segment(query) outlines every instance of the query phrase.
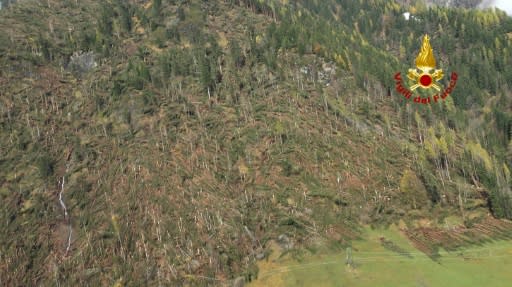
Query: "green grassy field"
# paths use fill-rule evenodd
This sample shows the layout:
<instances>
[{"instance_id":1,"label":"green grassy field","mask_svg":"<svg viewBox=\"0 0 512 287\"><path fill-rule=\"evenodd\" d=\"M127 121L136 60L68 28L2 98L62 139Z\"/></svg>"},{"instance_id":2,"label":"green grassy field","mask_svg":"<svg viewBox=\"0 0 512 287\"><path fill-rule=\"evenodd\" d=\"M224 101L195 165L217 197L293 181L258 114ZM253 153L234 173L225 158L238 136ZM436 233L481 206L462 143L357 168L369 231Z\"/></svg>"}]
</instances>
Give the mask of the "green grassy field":
<instances>
[{"instance_id":1,"label":"green grassy field","mask_svg":"<svg viewBox=\"0 0 512 287\"><path fill-rule=\"evenodd\" d=\"M431 286L512 286L512 280L512 241L497 241L480 246L475 246L454 252L439 251L440 257L438 261L434 261L426 255L415 250L401 233L395 227L387 230L373 230L367 229L362 240L354 242L352 252L354 264L354 268L345 265L346 255L344 251L331 254L323 252L306 256L299 262L288 257L279 257L279 252L274 252L267 261L262 261L259 265L260 271L258 280L249 284L250 287L307 286L329 287L333 286L420 286L424 287ZM383 247L381 243L381 236L399 247L403 252L395 252Z\"/></svg>"}]
</instances>

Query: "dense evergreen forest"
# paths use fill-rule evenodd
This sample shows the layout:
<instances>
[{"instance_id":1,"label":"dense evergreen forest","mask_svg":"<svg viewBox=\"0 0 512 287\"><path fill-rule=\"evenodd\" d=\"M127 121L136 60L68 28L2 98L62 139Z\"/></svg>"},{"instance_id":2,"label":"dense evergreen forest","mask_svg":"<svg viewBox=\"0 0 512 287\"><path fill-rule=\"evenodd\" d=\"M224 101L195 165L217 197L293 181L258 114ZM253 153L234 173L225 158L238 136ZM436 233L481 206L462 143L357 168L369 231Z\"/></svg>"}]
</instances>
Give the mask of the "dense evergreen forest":
<instances>
[{"instance_id":1,"label":"dense evergreen forest","mask_svg":"<svg viewBox=\"0 0 512 287\"><path fill-rule=\"evenodd\" d=\"M446 217L456 215L467 228L490 216L512 220L512 18L501 11L427 6L421 1L357 0L228 0L222 1L172 0L91 1L87 0L19 0L0 9L0 184L1 220L6 223L4 235L0 235L0 286L52 285L94 286L115 285L213 286L253 280L259 274L254 262L266 256L266 243L275 238L286 238L290 253L297 255L322 238L333 248L344 249L357 236L360 224L387 225L403 221L412 230L418 220L428 218L441 226ZM438 66L444 70L443 86L448 84L450 71L458 73L458 84L450 96L438 104L418 105L395 92L393 75L413 67L424 35L429 34ZM405 11L414 16L406 20Z\"/></svg>"}]
</instances>

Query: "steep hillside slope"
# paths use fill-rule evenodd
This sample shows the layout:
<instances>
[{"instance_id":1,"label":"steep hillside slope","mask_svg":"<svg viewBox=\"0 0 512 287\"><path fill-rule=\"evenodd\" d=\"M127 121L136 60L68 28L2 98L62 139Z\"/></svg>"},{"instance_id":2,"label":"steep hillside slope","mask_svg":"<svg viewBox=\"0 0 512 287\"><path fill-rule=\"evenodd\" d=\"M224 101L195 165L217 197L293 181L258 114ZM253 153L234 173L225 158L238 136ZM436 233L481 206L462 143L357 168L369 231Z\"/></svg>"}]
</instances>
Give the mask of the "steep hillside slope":
<instances>
[{"instance_id":1,"label":"steep hillside slope","mask_svg":"<svg viewBox=\"0 0 512 287\"><path fill-rule=\"evenodd\" d=\"M393 73L407 66L394 35L388 51L371 34L378 30L362 24L355 30L345 22L329 22L355 9L329 0L332 10L305 1L294 6L286 1L41 1L25 0L0 10L0 80L0 141L1 145L0 178L1 220L6 224L0 238L0 284L8 286L52 285L88 286L127 285L201 286L230 284L239 276L248 281L258 275L255 260L266 257L266 243L272 239L284 240L291 253L321 242L338 249L357 237L359 223L386 224L402 220L411 230L422 220L442 221L447 215L459 215L469 224L482 219L489 208L486 196L504 197L494 201L500 216L507 216L508 169L464 132L464 102L455 108L452 100L432 110L409 104L388 89ZM400 23L401 7L383 0L368 5L376 15L383 6L392 23ZM410 46L419 46L411 35ZM324 10L340 12L326 16ZM418 39L423 31L414 31Z\"/></svg>"}]
</instances>

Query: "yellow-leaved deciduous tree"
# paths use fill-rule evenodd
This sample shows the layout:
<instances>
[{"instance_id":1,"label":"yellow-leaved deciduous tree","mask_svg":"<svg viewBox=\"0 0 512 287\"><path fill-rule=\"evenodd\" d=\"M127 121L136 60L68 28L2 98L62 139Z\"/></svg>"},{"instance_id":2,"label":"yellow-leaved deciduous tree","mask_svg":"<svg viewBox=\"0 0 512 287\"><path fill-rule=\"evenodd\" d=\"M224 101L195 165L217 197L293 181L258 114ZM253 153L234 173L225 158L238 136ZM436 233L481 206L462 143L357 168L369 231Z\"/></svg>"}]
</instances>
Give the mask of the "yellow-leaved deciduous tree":
<instances>
[{"instance_id":1,"label":"yellow-leaved deciduous tree","mask_svg":"<svg viewBox=\"0 0 512 287\"><path fill-rule=\"evenodd\" d=\"M419 205L420 206L426 206L428 203L428 199L425 188L421 180L417 176L415 172L409 169L405 171L400 180L400 189L403 195L403 198L407 203L412 204L413 209L417 209Z\"/></svg>"},{"instance_id":2,"label":"yellow-leaved deciduous tree","mask_svg":"<svg viewBox=\"0 0 512 287\"><path fill-rule=\"evenodd\" d=\"M386 14L390 12L396 12L400 11L401 8L400 4L396 3L393 1L386 1L385 7L384 9L384 13ZM411 13L415 13L415 11L410 11Z\"/></svg>"},{"instance_id":3,"label":"yellow-leaved deciduous tree","mask_svg":"<svg viewBox=\"0 0 512 287\"><path fill-rule=\"evenodd\" d=\"M340 54L334 53L334 58L336 62L337 63L341 66L347 68L348 66L345 62L343 58Z\"/></svg>"},{"instance_id":4,"label":"yellow-leaved deciduous tree","mask_svg":"<svg viewBox=\"0 0 512 287\"><path fill-rule=\"evenodd\" d=\"M243 181L245 180L249 172L249 168L246 166L244 162L241 162L238 167L240 179Z\"/></svg>"},{"instance_id":5,"label":"yellow-leaved deciduous tree","mask_svg":"<svg viewBox=\"0 0 512 287\"><path fill-rule=\"evenodd\" d=\"M506 163L503 163L503 170L505 177L506 182L509 183L510 181L510 171Z\"/></svg>"},{"instance_id":6,"label":"yellow-leaved deciduous tree","mask_svg":"<svg viewBox=\"0 0 512 287\"><path fill-rule=\"evenodd\" d=\"M439 137L443 137L446 133L446 129L443 123L441 122L439 122L437 126L437 134Z\"/></svg>"},{"instance_id":7,"label":"yellow-leaved deciduous tree","mask_svg":"<svg viewBox=\"0 0 512 287\"><path fill-rule=\"evenodd\" d=\"M123 282L123 278L119 278L114 284L113 287L122 287L124 286Z\"/></svg>"},{"instance_id":8,"label":"yellow-leaved deciduous tree","mask_svg":"<svg viewBox=\"0 0 512 287\"><path fill-rule=\"evenodd\" d=\"M488 49L487 54L487 55L489 62L492 62L490 63L494 62L494 54L492 50L493 49Z\"/></svg>"},{"instance_id":9,"label":"yellow-leaved deciduous tree","mask_svg":"<svg viewBox=\"0 0 512 287\"><path fill-rule=\"evenodd\" d=\"M427 130L427 136L425 137L424 146L427 153L428 158L432 160L437 160L439 155L439 151L437 145L437 138L434 131L433 127L429 127Z\"/></svg>"},{"instance_id":10,"label":"yellow-leaved deciduous tree","mask_svg":"<svg viewBox=\"0 0 512 287\"><path fill-rule=\"evenodd\" d=\"M444 137L441 137L437 139L437 143L439 150L441 154L441 155L446 156L448 153L448 145Z\"/></svg>"},{"instance_id":11,"label":"yellow-leaved deciduous tree","mask_svg":"<svg viewBox=\"0 0 512 287\"><path fill-rule=\"evenodd\" d=\"M470 142L465 145L466 150L470 153L473 159L482 164L487 172L492 173L494 169L493 166L492 160L488 153L479 143Z\"/></svg>"},{"instance_id":12,"label":"yellow-leaved deciduous tree","mask_svg":"<svg viewBox=\"0 0 512 287\"><path fill-rule=\"evenodd\" d=\"M449 147L446 140L444 136L442 136L438 138L437 143L438 148L440 152L441 160L445 161L441 164L444 166L444 170L445 174L451 182L451 178L449 170L449 160L448 162Z\"/></svg>"},{"instance_id":13,"label":"yellow-leaved deciduous tree","mask_svg":"<svg viewBox=\"0 0 512 287\"><path fill-rule=\"evenodd\" d=\"M501 46L502 46L500 41L498 37L495 37L495 43L494 41L495 47L495 48L498 52L501 48Z\"/></svg>"},{"instance_id":14,"label":"yellow-leaved deciduous tree","mask_svg":"<svg viewBox=\"0 0 512 287\"><path fill-rule=\"evenodd\" d=\"M285 16L287 14L288 8L285 6L283 6L279 8L279 12L281 16Z\"/></svg>"},{"instance_id":15,"label":"yellow-leaved deciduous tree","mask_svg":"<svg viewBox=\"0 0 512 287\"><path fill-rule=\"evenodd\" d=\"M449 170L450 160L450 155L453 151L455 136L453 130L446 128L441 122L437 126L436 130L432 127L427 128L427 133L424 140L424 147L428 158L435 163L436 168L442 180L444 185L443 177L447 177L449 181L451 179Z\"/></svg>"},{"instance_id":16,"label":"yellow-leaved deciduous tree","mask_svg":"<svg viewBox=\"0 0 512 287\"><path fill-rule=\"evenodd\" d=\"M120 235L119 218L117 215L113 214L111 217L112 226L113 226L115 234L119 237Z\"/></svg>"},{"instance_id":17,"label":"yellow-leaved deciduous tree","mask_svg":"<svg viewBox=\"0 0 512 287\"><path fill-rule=\"evenodd\" d=\"M400 43L399 50L399 58L401 59L405 59L406 55L407 52L405 47L401 44Z\"/></svg>"}]
</instances>

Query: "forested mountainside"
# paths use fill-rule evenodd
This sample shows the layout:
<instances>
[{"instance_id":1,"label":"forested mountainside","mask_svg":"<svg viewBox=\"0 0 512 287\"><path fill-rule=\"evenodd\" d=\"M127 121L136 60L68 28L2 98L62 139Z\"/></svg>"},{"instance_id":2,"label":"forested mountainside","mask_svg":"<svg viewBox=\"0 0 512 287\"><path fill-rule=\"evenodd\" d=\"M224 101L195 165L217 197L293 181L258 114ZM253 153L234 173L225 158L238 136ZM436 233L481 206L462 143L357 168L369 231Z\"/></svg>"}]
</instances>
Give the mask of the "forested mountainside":
<instances>
[{"instance_id":1,"label":"forested mountainside","mask_svg":"<svg viewBox=\"0 0 512 287\"><path fill-rule=\"evenodd\" d=\"M355 1L290 1L286 0L164 1L23 0L0 10L0 193L2 229L0 236L0 286L62 285L67 286L217 286L253 280L259 274L255 262L267 255L267 242L278 239L286 244L289 253L296 254L321 241L335 249L349 246L363 224L380 225L399 224L411 233L426 220L441 228L446 217L456 215L467 229L492 217L511 219L512 113L512 19L499 10L429 7L419 1L401 4L385 0ZM458 74L457 87L442 103L418 105L395 92L394 74L412 67L425 33L429 34L438 65L448 74L454 71ZM415 17L406 20L402 13L409 12Z\"/></svg>"}]
</instances>

